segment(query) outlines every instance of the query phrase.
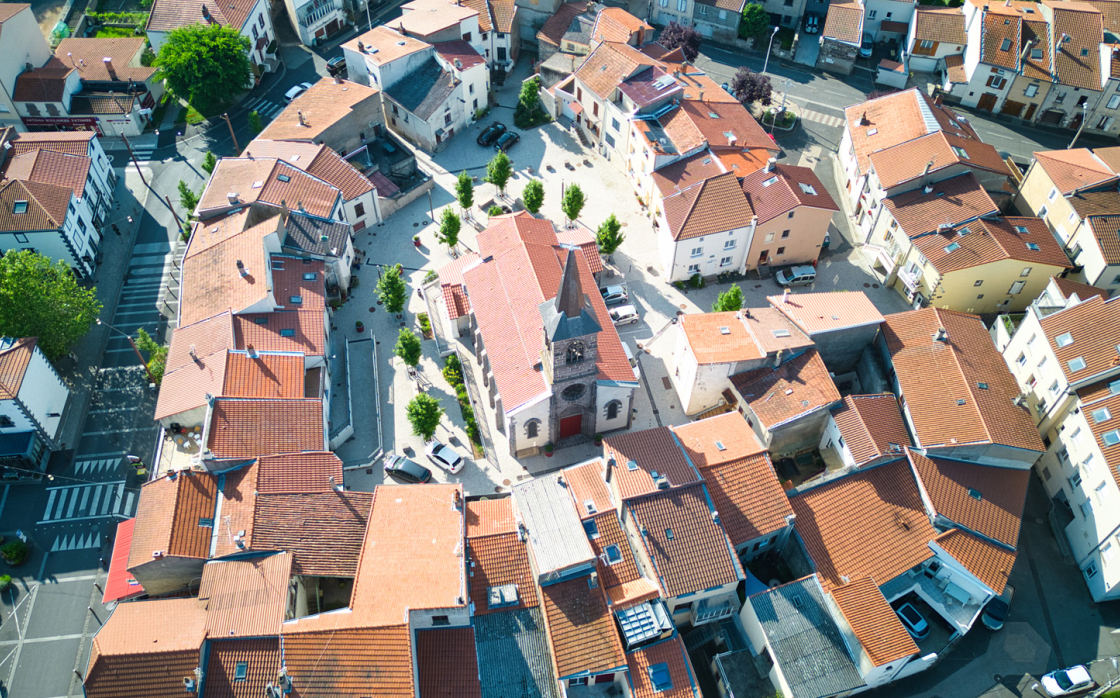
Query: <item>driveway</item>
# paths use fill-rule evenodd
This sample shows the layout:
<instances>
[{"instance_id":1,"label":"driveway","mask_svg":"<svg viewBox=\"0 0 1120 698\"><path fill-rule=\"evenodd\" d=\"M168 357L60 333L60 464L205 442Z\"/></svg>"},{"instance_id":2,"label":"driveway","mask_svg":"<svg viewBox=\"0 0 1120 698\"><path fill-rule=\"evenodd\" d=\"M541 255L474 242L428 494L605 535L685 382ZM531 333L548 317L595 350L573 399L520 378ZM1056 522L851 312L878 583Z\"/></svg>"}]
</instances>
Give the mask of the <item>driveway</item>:
<instances>
[{"instance_id":1,"label":"driveway","mask_svg":"<svg viewBox=\"0 0 1120 698\"><path fill-rule=\"evenodd\" d=\"M815 67L820 50L819 34L806 34L802 33L794 57L794 62L811 67Z\"/></svg>"}]
</instances>

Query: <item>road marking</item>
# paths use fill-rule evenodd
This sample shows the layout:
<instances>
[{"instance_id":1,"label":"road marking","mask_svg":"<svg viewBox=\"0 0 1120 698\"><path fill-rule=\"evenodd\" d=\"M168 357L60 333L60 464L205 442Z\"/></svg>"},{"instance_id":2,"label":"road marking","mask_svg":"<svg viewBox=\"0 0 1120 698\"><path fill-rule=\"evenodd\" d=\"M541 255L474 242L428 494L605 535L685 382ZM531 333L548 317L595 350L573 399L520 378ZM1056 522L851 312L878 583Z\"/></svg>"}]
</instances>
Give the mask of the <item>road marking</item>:
<instances>
[{"instance_id":1,"label":"road marking","mask_svg":"<svg viewBox=\"0 0 1120 698\"><path fill-rule=\"evenodd\" d=\"M807 109L801 109L801 119L815 122L830 127L840 127L844 122L842 118L823 114Z\"/></svg>"},{"instance_id":2,"label":"road marking","mask_svg":"<svg viewBox=\"0 0 1120 698\"><path fill-rule=\"evenodd\" d=\"M71 635L60 635L37 638L31 638L19 640L0 641L0 646L9 646L36 643L50 642L77 639L82 638L83 634L73 634Z\"/></svg>"},{"instance_id":3,"label":"road marking","mask_svg":"<svg viewBox=\"0 0 1120 698\"><path fill-rule=\"evenodd\" d=\"M121 434L137 432L141 432L157 428L156 425L145 427L127 428L121 429L86 432L82 433L81 437L92 436L99 436Z\"/></svg>"},{"instance_id":4,"label":"road marking","mask_svg":"<svg viewBox=\"0 0 1120 698\"><path fill-rule=\"evenodd\" d=\"M75 466L76 474L83 475L91 475L103 471L111 471L123 461L123 454L114 454L114 457L76 461Z\"/></svg>"},{"instance_id":5,"label":"road marking","mask_svg":"<svg viewBox=\"0 0 1120 698\"><path fill-rule=\"evenodd\" d=\"M131 516L136 499L134 491L125 492L125 482L121 480L111 482L48 488L48 500L40 524L64 522L83 521L114 516ZM72 541L68 536L57 538L51 552L81 549L96 547L92 535L79 537L76 533Z\"/></svg>"},{"instance_id":6,"label":"road marking","mask_svg":"<svg viewBox=\"0 0 1120 698\"><path fill-rule=\"evenodd\" d=\"M135 412L136 406L121 408L108 408L88 411L87 415L131 412Z\"/></svg>"},{"instance_id":7,"label":"road marking","mask_svg":"<svg viewBox=\"0 0 1120 698\"><path fill-rule=\"evenodd\" d=\"M3 494L0 500L0 517L2 517L3 510L10 490L10 485L5 485Z\"/></svg>"}]
</instances>

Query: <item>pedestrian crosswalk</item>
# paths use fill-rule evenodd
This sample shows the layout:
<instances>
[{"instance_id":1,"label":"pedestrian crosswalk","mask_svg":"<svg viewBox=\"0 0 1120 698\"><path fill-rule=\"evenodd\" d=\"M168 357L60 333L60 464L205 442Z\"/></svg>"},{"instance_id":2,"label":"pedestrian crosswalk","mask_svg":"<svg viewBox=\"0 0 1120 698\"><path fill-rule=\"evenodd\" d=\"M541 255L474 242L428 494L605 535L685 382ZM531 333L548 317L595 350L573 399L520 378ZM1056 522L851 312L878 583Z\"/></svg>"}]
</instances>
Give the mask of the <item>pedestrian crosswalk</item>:
<instances>
[{"instance_id":1,"label":"pedestrian crosswalk","mask_svg":"<svg viewBox=\"0 0 1120 698\"><path fill-rule=\"evenodd\" d=\"M840 127L845 121L840 117L828 115L806 109L801 109L801 119L810 121L831 127Z\"/></svg>"},{"instance_id":2,"label":"pedestrian crosswalk","mask_svg":"<svg viewBox=\"0 0 1120 698\"><path fill-rule=\"evenodd\" d=\"M243 103L243 107L250 111L256 111L262 118L262 120L267 121L275 117L278 113L284 109L285 105L274 102L273 101L258 97Z\"/></svg>"},{"instance_id":3,"label":"pedestrian crosswalk","mask_svg":"<svg viewBox=\"0 0 1120 698\"><path fill-rule=\"evenodd\" d=\"M136 497L134 491L126 490L124 481L115 481L106 483L79 485L48 488L48 500L39 524L79 521L116 516L128 517L132 515Z\"/></svg>"},{"instance_id":4,"label":"pedestrian crosswalk","mask_svg":"<svg viewBox=\"0 0 1120 698\"><path fill-rule=\"evenodd\" d=\"M151 160L157 145L153 143L152 145L144 145L132 144L132 152L138 162L146 162Z\"/></svg>"},{"instance_id":5,"label":"pedestrian crosswalk","mask_svg":"<svg viewBox=\"0 0 1120 698\"><path fill-rule=\"evenodd\" d=\"M114 455L116 456L92 459L76 460L75 465L76 474L89 477L104 472L111 472L117 468L123 461L123 455Z\"/></svg>"},{"instance_id":6,"label":"pedestrian crosswalk","mask_svg":"<svg viewBox=\"0 0 1120 698\"><path fill-rule=\"evenodd\" d=\"M98 549L101 547L101 537L99 533L91 533L87 534L69 534L56 536L53 543L50 548L50 553L61 552L73 550Z\"/></svg>"}]
</instances>

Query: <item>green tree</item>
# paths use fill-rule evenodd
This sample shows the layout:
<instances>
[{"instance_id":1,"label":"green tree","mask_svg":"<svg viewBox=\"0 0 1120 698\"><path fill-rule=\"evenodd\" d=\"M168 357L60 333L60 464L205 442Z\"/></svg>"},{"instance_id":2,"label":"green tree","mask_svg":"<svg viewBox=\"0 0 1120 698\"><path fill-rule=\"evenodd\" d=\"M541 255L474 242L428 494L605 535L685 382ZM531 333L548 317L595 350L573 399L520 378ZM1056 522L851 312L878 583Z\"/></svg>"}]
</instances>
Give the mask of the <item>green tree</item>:
<instances>
[{"instance_id":1,"label":"green tree","mask_svg":"<svg viewBox=\"0 0 1120 698\"><path fill-rule=\"evenodd\" d=\"M539 76L535 76L523 82L519 97L519 103L525 105L526 109L533 110L539 105L539 95L541 87Z\"/></svg>"},{"instance_id":2,"label":"green tree","mask_svg":"<svg viewBox=\"0 0 1120 698\"><path fill-rule=\"evenodd\" d=\"M375 290L387 311L393 314L402 313L407 295L407 287L402 275L402 268L400 264L384 272L378 282Z\"/></svg>"},{"instance_id":3,"label":"green tree","mask_svg":"<svg viewBox=\"0 0 1120 698\"><path fill-rule=\"evenodd\" d=\"M599 226L596 235L596 242L601 254L608 256L613 255L624 241L625 237L621 232L621 224L613 213Z\"/></svg>"},{"instance_id":4,"label":"green tree","mask_svg":"<svg viewBox=\"0 0 1120 698\"><path fill-rule=\"evenodd\" d=\"M769 16L762 5L754 2L748 2L744 7L738 30L739 37L744 39L759 38L763 37L771 30L769 26Z\"/></svg>"},{"instance_id":5,"label":"green tree","mask_svg":"<svg viewBox=\"0 0 1120 698\"><path fill-rule=\"evenodd\" d=\"M210 113L249 85L251 68L248 56L250 42L237 28L215 22L207 24L192 24L170 31L156 58L157 79L166 80L168 86L174 94L187 99L196 109L205 114Z\"/></svg>"},{"instance_id":6,"label":"green tree","mask_svg":"<svg viewBox=\"0 0 1120 698\"><path fill-rule=\"evenodd\" d=\"M65 355L73 344L86 334L99 315L103 305L97 300L95 288L80 287L70 267L63 261L52 262L49 258L28 250L9 251L0 260L0 336L17 337L37 337L40 348L52 362Z\"/></svg>"},{"instance_id":7,"label":"green tree","mask_svg":"<svg viewBox=\"0 0 1120 698\"><path fill-rule=\"evenodd\" d=\"M504 195L506 186L513 173L512 164L508 156L505 152L498 152L487 165L487 172L486 181L494 185Z\"/></svg>"},{"instance_id":8,"label":"green tree","mask_svg":"<svg viewBox=\"0 0 1120 698\"><path fill-rule=\"evenodd\" d=\"M189 188L185 181L180 180L178 184L179 201L186 211L188 216L193 214L199 202L199 196Z\"/></svg>"},{"instance_id":9,"label":"green tree","mask_svg":"<svg viewBox=\"0 0 1120 698\"><path fill-rule=\"evenodd\" d=\"M420 437L426 442L430 441L434 436L437 428L444 414L444 410L437 399L426 393L420 393L407 404L406 414L412 428L413 434Z\"/></svg>"},{"instance_id":10,"label":"green tree","mask_svg":"<svg viewBox=\"0 0 1120 698\"><path fill-rule=\"evenodd\" d=\"M143 328L138 328L137 347L148 356L147 368L153 382L158 385L161 381L164 374L168 352L168 348L157 343Z\"/></svg>"},{"instance_id":11,"label":"green tree","mask_svg":"<svg viewBox=\"0 0 1120 698\"><path fill-rule=\"evenodd\" d=\"M440 226L436 236L438 240L452 250L457 246L459 239L459 235L461 228L461 218L449 207L444 209L441 217Z\"/></svg>"},{"instance_id":12,"label":"green tree","mask_svg":"<svg viewBox=\"0 0 1120 698\"><path fill-rule=\"evenodd\" d=\"M251 132L253 133L254 137L262 132L264 127L262 119L259 113L255 110L248 113L248 124Z\"/></svg>"},{"instance_id":13,"label":"green tree","mask_svg":"<svg viewBox=\"0 0 1120 698\"><path fill-rule=\"evenodd\" d=\"M743 296L741 288L738 285L734 285L726 291L720 294L712 307L713 312L737 311L741 309L743 305Z\"/></svg>"},{"instance_id":14,"label":"green tree","mask_svg":"<svg viewBox=\"0 0 1120 698\"><path fill-rule=\"evenodd\" d=\"M539 77L535 76L522 83L518 104L515 109L514 118L515 125L519 128L530 128L544 121L548 120L540 106L539 92L541 88Z\"/></svg>"},{"instance_id":15,"label":"green tree","mask_svg":"<svg viewBox=\"0 0 1120 698\"><path fill-rule=\"evenodd\" d=\"M529 181L523 191L522 196L525 209L530 213L535 214L539 213L545 197L545 193L543 183L538 179L533 178Z\"/></svg>"},{"instance_id":16,"label":"green tree","mask_svg":"<svg viewBox=\"0 0 1120 698\"><path fill-rule=\"evenodd\" d=\"M205 170L208 174L212 174L217 164L217 158L211 151L207 151L201 164L202 169Z\"/></svg>"},{"instance_id":17,"label":"green tree","mask_svg":"<svg viewBox=\"0 0 1120 698\"><path fill-rule=\"evenodd\" d=\"M492 205L488 210L487 215L491 217L496 216L502 215L503 211L501 207L496 205Z\"/></svg>"},{"instance_id":18,"label":"green tree","mask_svg":"<svg viewBox=\"0 0 1120 698\"><path fill-rule=\"evenodd\" d=\"M404 328L400 330L397 344L395 345L394 352L406 365L413 368L418 365L421 355L422 348L421 341L417 335L408 328Z\"/></svg>"},{"instance_id":19,"label":"green tree","mask_svg":"<svg viewBox=\"0 0 1120 698\"><path fill-rule=\"evenodd\" d=\"M562 210L569 222L576 221L586 202L585 196L578 184L572 184L566 188L561 205Z\"/></svg>"},{"instance_id":20,"label":"green tree","mask_svg":"<svg viewBox=\"0 0 1120 698\"><path fill-rule=\"evenodd\" d=\"M464 170L458 176L456 187L456 197L461 208L464 214L473 206L473 194L474 184L471 176Z\"/></svg>"}]
</instances>

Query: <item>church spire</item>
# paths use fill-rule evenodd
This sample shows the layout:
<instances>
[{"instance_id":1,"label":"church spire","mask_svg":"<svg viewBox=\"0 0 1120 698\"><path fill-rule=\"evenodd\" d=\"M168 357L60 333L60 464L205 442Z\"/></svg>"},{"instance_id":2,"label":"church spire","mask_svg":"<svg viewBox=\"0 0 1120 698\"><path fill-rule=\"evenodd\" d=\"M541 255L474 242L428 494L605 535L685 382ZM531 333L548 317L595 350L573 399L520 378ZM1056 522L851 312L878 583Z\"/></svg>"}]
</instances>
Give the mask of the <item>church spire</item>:
<instances>
[{"instance_id":1,"label":"church spire","mask_svg":"<svg viewBox=\"0 0 1120 698\"><path fill-rule=\"evenodd\" d=\"M556 310L570 319L579 318L584 304L584 296L577 266L575 249L569 247L564 266L562 279L556 299Z\"/></svg>"}]
</instances>

